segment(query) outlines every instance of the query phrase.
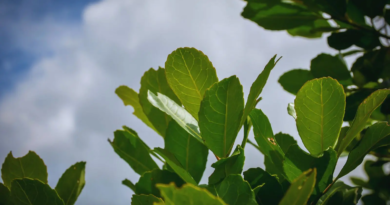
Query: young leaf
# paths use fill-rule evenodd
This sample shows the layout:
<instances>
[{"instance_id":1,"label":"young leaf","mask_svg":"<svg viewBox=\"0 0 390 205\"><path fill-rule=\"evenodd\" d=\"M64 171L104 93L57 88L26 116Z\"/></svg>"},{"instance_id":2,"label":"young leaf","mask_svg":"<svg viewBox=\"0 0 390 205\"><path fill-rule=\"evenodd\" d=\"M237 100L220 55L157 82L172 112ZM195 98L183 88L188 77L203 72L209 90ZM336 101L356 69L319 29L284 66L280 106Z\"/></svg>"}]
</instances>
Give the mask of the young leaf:
<instances>
[{"instance_id":1,"label":"young leaf","mask_svg":"<svg viewBox=\"0 0 390 205\"><path fill-rule=\"evenodd\" d=\"M219 205L227 205L221 198L216 197L204 188L200 188L194 185L190 184L185 184L182 188L178 188L172 183L168 185L160 184L156 185L160 190L163 197L165 201L165 203L154 204L156 205L173 205L196 204Z\"/></svg>"},{"instance_id":2,"label":"young leaf","mask_svg":"<svg viewBox=\"0 0 390 205\"><path fill-rule=\"evenodd\" d=\"M199 127L201 131L202 137L207 147L217 156L221 158L228 157L238 133L243 112L244 105L243 92L243 88L236 76L232 76L213 85L210 89L206 91L204 99L202 100L199 112Z\"/></svg>"},{"instance_id":3,"label":"young leaf","mask_svg":"<svg viewBox=\"0 0 390 205\"><path fill-rule=\"evenodd\" d=\"M288 103L288 107L287 108L288 114L294 118L296 121L297 116L296 115L295 106L294 108L294 103Z\"/></svg>"},{"instance_id":4,"label":"young leaf","mask_svg":"<svg viewBox=\"0 0 390 205\"><path fill-rule=\"evenodd\" d=\"M217 184L229 175L234 174L241 174L241 173L243 169L245 159L244 150L240 145L237 145L236 149L235 150L230 157L221 159L211 165L215 169L211 176L209 178L209 185Z\"/></svg>"},{"instance_id":5,"label":"young leaf","mask_svg":"<svg viewBox=\"0 0 390 205\"><path fill-rule=\"evenodd\" d=\"M11 197L14 203L17 204L40 205L46 204L55 205L65 205L64 201L61 199L55 190L51 189L49 185L44 183L39 180L35 180L27 178L21 179L16 179L12 181L11 188Z\"/></svg>"},{"instance_id":6,"label":"young leaf","mask_svg":"<svg viewBox=\"0 0 390 205\"><path fill-rule=\"evenodd\" d=\"M37 179L45 183L49 182L47 179L48 177L47 168L42 159L33 151L29 151L26 155L20 158L14 158L11 151L7 156L2 166L1 173L2 171L2 178L5 186L9 188L11 187L11 183L14 179L19 178L24 178L29 177L27 178Z\"/></svg>"},{"instance_id":7,"label":"young leaf","mask_svg":"<svg viewBox=\"0 0 390 205\"><path fill-rule=\"evenodd\" d=\"M125 178L122 182L122 184L128 187L135 193L136 193L136 188L134 184L130 180L126 179Z\"/></svg>"},{"instance_id":8,"label":"young leaf","mask_svg":"<svg viewBox=\"0 0 390 205\"><path fill-rule=\"evenodd\" d=\"M299 177L292 182L291 185L279 204L280 205L306 205L307 202L314 188L316 176L316 169L311 169L307 171L302 173Z\"/></svg>"},{"instance_id":9,"label":"young leaf","mask_svg":"<svg viewBox=\"0 0 390 205\"><path fill-rule=\"evenodd\" d=\"M133 107L134 111L133 114L141 120L148 126L157 132L158 132L154 127L145 114L141 105L139 101L139 97L137 92L130 88L126 86L120 86L114 91L123 102L125 106L129 105Z\"/></svg>"},{"instance_id":10,"label":"young leaf","mask_svg":"<svg viewBox=\"0 0 390 205\"><path fill-rule=\"evenodd\" d=\"M11 200L10 190L4 185L5 184L0 183L0 204L3 205L13 205L12 201Z\"/></svg>"},{"instance_id":11,"label":"young leaf","mask_svg":"<svg viewBox=\"0 0 390 205\"><path fill-rule=\"evenodd\" d=\"M108 140L114 150L122 159L126 161L135 172L141 175L145 172L155 169L159 169L157 165L151 157L148 149L145 145L143 141L135 134L130 132L121 130L114 131L114 141Z\"/></svg>"},{"instance_id":12,"label":"young leaf","mask_svg":"<svg viewBox=\"0 0 390 205\"><path fill-rule=\"evenodd\" d=\"M381 105L381 104L386 98L390 93L390 89L380 89L382 90L378 90L373 93L361 103L356 114L355 118L352 123L341 143L338 152L339 157L341 154L357 135L363 130L365 126L367 121L374 110Z\"/></svg>"},{"instance_id":13,"label":"young leaf","mask_svg":"<svg viewBox=\"0 0 390 205\"><path fill-rule=\"evenodd\" d=\"M250 186L248 182L243 179L241 175L237 174L235 175L230 175L225 178L222 182L216 185L215 186L216 193L218 197L219 197L226 203L230 205L257 205L254 193Z\"/></svg>"},{"instance_id":14,"label":"young leaf","mask_svg":"<svg viewBox=\"0 0 390 205\"><path fill-rule=\"evenodd\" d=\"M170 99L166 96L160 93L157 93L157 96L151 92L148 92L148 99L152 105L153 105L161 110L170 116L185 130L199 141L199 142L204 143L199 130L198 123L195 118L194 118L183 108L172 100Z\"/></svg>"},{"instance_id":15,"label":"young leaf","mask_svg":"<svg viewBox=\"0 0 390 205\"><path fill-rule=\"evenodd\" d=\"M157 197L161 197L159 189L157 189L156 184L164 184L175 183L177 187L181 187L181 186L186 183L175 173L171 172L167 170L162 170L154 169L156 170L146 172L140 177L139 181L135 184L136 190L135 194L151 194Z\"/></svg>"},{"instance_id":16,"label":"young leaf","mask_svg":"<svg viewBox=\"0 0 390 205\"><path fill-rule=\"evenodd\" d=\"M173 154L168 151L161 148L155 148L154 151L155 152L165 159L168 164L182 179L188 183L194 184L196 185L197 183L190 174L182 165Z\"/></svg>"},{"instance_id":17,"label":"young leaf","mask_svg":"<svg viewBox=\"0 0 390 205\"><path fill-rule=\"evenodd\" d=\"M175 102L180 105L180 101L173 92L168 83L166 77L165 71L163 68L159 68L157 71L151 68L146 72L141 79L141 85L139 93L139 100L145 114L156 129L160 135L164 137L169 121L172 119L163 112L151 104L148 99L149 92L156 93L161 93L171 99Z\"/></svg>"},{"instance_id":18,"label":"young leaf","mask_svg":"<svg viewBox=\"0 0 390 205\"><path fill-rule=\"evenodd\" d=\"M85 184L85 168L86 162L78 162L66 170L59 180L55 188L55 189L60 197L65 203L65 205L73 205L76 201L81 192L82 191Z\"/></svg>"},{"instance_id":19,"label":"young leaf","mask_svg":"<svg viewBox=\"0 0 390 205\"><path fill-rule=\"evenodd\" d=\"M174 121L171 121L168 127L164 141L165 143L165 149L173 154L177 159L185 170L189 172L196 182L199 183L200 180L206 167L207 159L209 151L207 147L203 144L198 141L193 137Z\"/></svg>"},{"instance_id":20,"label":"young leaf","mask_svg":"<svg viewBox=\"0 0 390 205\"><path fill-rule=\"evenodd\" d=\"M294 95L296 95L303 85L308 81L314 79L313 75L312 74L309 70L299 69L294 69L285 73L281 76L280 77L278 81L280 83L284 90Z\"/></svg>"},{"instance_id":21,"label":"young leaf","mask_svg":"<svg viewBox=\"0 0 390 205\"><path fill-rule=\"evenodd\" d=\"M166 74L169 85L176 94L190 114L196 119L198 119L198 115L200 104L207 89L215 83L218 82L216 71L212 64L206 55L202 52L193 48L178 48L169 55L165 64L166 70Z\"/></svg>"},{"instance_id":22,"label":"young leaf","mask_svg":"<svg viewBox=\"0 0 390 205\"><path fill-rule=\"evenodd\" d=\"M341 202L345 202L347 204L356 204L356 203L360 197L358 193L362 191L361 188L353 187L351 187L347 185L340 181L338 181L333 185L332 185L330 189L323 195L320 198L317 202L316 205L325 205L329 204L330 205L334 203L331 203L332 198L334 198L336 193L340 193L341 195L341 199L337 201ZM348 192L351 191L357 193L354 197L349 196Z\"/></svg>"},{"instance_id":23,"label":"young leaf","mask_svg":"<svg viewBox=\"0 0 390 205\"><path fill-rule=\"evenodd\" d=\"M163 201L162 199L157 197L153 195L146 195L140 194L142 195L133 195L132 198L131 205L154 205L156 203L163 203Z\"/></svg>"},{"instance_id":24,"label":"young leaf","mask_svg":"<svg viewBox=\"0 0 390 205\"><path fill-rule=\"evenodd\" d=\"M240 124L240 128L243 125L249 114L255 107L257 103L257 99L258 99L267 81L271 71L275 66L280 59L279 57L279 59L275 61L276 57L276 54L274 57L270 59L270 60L265 67L263 71L259 74L257 78L253 83L250 89L250 93L249 93Z\"/></svg>"},{"instance_id":25,"label":"young leaf","mask_svg":"<svg viewBox=\"0 0 390 205\"><path fill-rule=\"evenodd\" d=\"M299 134L307 150L314 156L320 156L329 147L335 147L343 121L345 106L345 95L343 87L335 80L331 78L321 78L319 79L315 79L308 82L302 87L298 93L294 103L297 116L296 122Z\"/></svg>"},{"instance_id":26,"label":"young leaf","mask_svg":"<svg viewBox=\"0 0 390 205\"><path fill-rule=\"evenodd\" d=\"M346 64L337 56L333 56L328 54L322 53L315 57L311 62L310 70L312 74L315 78L326 77L331 77L340 81L341 80L346 80L351 78L350 72L348 69Z\"/></svg>"},{"instance_id":27,"label":"young leaf","mask_svg":"<svg viewBox=\"0 0 390 205\"><path fill-rule=\"evenodd\" d=\"M364 158L370 151L382 146L390 145L390 126L385 122L378 122L370 127L360 142L349 154L348 159L346 163L340 172L337 178L340 178L353 170L359 165L360 165Z\"/></svg>"}]
</instances>

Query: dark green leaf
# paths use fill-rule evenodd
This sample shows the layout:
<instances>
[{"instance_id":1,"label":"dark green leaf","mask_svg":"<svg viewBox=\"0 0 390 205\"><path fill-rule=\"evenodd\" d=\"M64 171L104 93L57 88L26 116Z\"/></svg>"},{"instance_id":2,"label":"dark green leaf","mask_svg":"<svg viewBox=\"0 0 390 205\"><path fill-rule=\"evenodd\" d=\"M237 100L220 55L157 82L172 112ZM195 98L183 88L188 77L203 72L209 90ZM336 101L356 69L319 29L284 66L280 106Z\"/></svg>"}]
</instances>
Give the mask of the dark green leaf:
<instances>
[{"instance_id":1,"label":"dark green leaf","mask_svg":"<svg viewBox=\"0 0 390 205\"><path fill-rule=\"evenodd\" d=\"M298 69L294 69L285 73L280 77L278 81L286 91L292 94L296 95L303 85L308 81L314 79L313 75L311 73L309 70Z\"/></svg>"},{"instance_id":2,"label":"dark green leaf","mask_svg":"<svg viewBox=\"0 0 390 205\"><path fill-rule=\"evenodd\" d=\"M346 11L346 0L302 0L303 3L307 6L313 10L318 10L327 13L332 16L341 17L343 17Z\"/></svg>"},{"instance_id":3,"label":"dark green leaf","mask_svg":"<svg viewBox=\"0 0 390 205\"><path fill-rule=\"evenodd\" d=\"M361 89L363 90L358 90L358 91L346 97L346 106L344 118L344 121L351 121L354 119L359 106L372 92L373 91L369 90Z\"/></svg>"},{"instance_id":4,"label":"dark green leaf","mask_svg":"<svg viewBox=\"0 0 390 205\"><path fill-rule=\"evenodd\" d=\"M39 180L35 180L27 178L21 179L16 179L12 181L11 188L11 197L14 203L16 204L39 205L49 204L52 205L65 205L64 201L61 199L55 190L51 189L49 185L44 183Z\"/></svg>"},{"instance_id":5,"label":"dark green leaf","mask_svg":"<svg viewBox=\"0 0 390 205\"><path fill-rule=\"evenodd\" d=\"M248 182L243 179L241 175L229 175L220 183L216 185L215 184L215 189L218 197L219 197L226 203L230 205L257 205L254 193L250 186Z\"/></svg>"},{"instance_id":6,"label":"dark green leaf","mask_svg":"<svg viewBox=\"0 0 390 205\"><path fill-rule=\"evenodd\" d=\"M298 144L297 143L297 141L291 136L287 134L281 133L282 132L275 134L275 138L278 145L280 146L284 153L287 153L288 149L289 151L290 146Z\"/></svg>"},{"instance_id":7,"label":"dark green leaf","mask_svg":"<svg viewBox=\"0 0 390 205\"><path fill-rule=\"evenodd\" d=\"M307 202L314 188L316 176L316 170L311 169L307 171L302 173L299 177L292 182L291 185L279 204L280 205L306 205Z\"/></svg>"},{"instance_id":8,"label":"dark green leaf","mask_svg":"<svg viewBox=\"0 0 390 205\"><path fill-rule=\"evenodd\" d=\"M165 144L165 149L174 155L180 163L185 170L189 172L196 182L199 183L200 180L206 167L207 160L208 154L208 150L206 146L198 141L187 132L174 121L171 121L168 127L166 135L164 140Z\"/></svg>"},{"instance_id":9,"label":"dark green leaf","mask_svg":"<svg viewBox=\"0 0 390 205\"><path fill-rule=\"evenodd\" d=\"M361 192L361 188L351 187L347 185L340 181L337 181L336 183L332 185L328 191L323 195L320 198L317 202L316 205L332 205L336 203L333 201L337 201L342 205L349 205L356 204L357 200L361 197L357 195L356 194L354 198L349 191L352 191L352 193L358 193L360 188L360 194ZM352 202L356 201L355 202L355 203Z\"/></svg>"},{"instance_id":10,"label":"dark green leaf","mask_svg":"<svg viewBox=\"0 0 390 205\"><path fill-rule=\"evenodd\" d=\"M363 14L369 16L367 17L373 18L377 16L382 16L384 8L387 2L387 0L377 0L373 1L369 0L348 0L351 2L355 4L358 9L360 9Z\"/></svg>"},{"instance_id":11,"label":"dark green leaf","mask_svg":"<svg viewBox=\"0 0 390 205\"><path fill-rule=\"evenodd\" d=\"M311 65L310 69L312 74L315 78L326 77L331 77L340 81L342 80L346 80L351 78L351 76L346 64L343 61L340 57L322 53L323 54L320 54L311 61Z\"/></svg>"},{"instance_id":12,"label":"dark green leaf","mask_svg":"<svg viewBox=\"0 0 390 205\"><path fill-rule=\"evenodd\" d=\"M364 205L385 205L387 204L385 200L376 194L375 193L373 194L366 195L362 197L362 201L364 202Z\"/></svg>"},{"instance_id":13,"label":"dark green leaf","mask_svg":"<svg viewBox=\"0 0 390 205\"><path fill-rule=\"evenodd\" d=\"M390 97L387 97L383 103L382 103L380 111L384 114L386 115L390 115Z\"/></svg>"},{"instance_id":14,"label":"dark green leaf","mask_svg":"<svg viewBox=\"0 0 390 205\"><path fill-rule=\"evenodd\" d=\"M155 169L159 169L157 165L151 157L148 149L145 145L143 141L135 134L130 132L121 130L114 131L114 141L108 140L114 150L122 159L126 161L135 172L141 175L145 172Z\"/></svg>"},{"instance_id":15,"label":"dark green leaf","mask_svg":"<svg viewBox=\"0 0 390 205\"><path fill-rule=\"evenodd\" d=\"M157 92L163 94L171 99L176 103L180 105L180 101L173 92L171 88L168 84L164 68L159 68L157 71L152 68L145 72L141 80L141 87L139 93L139 99L141 106L142 104L143 111L149 120L156 129L160 135L164 137L168 124L171 119L168 115L155 107L149 102L148 97L148 92L157 93Z\"/></svg>"},{"instance_id":16,"label":"dark green leaf","mask_svg":"<svg viewBox=\"0 0 390 205\"><path fill-rule=\"evenodd\" d=\"M153 195L146 195L140 194L142 195L133 195L132 198L131 205L154 205L156 203L163 203L163 201L162 199L157 197Z\"/></svg>"},{"instance_id":17,"label":"dark green leaf","mask_svg":"<svg viewBox=\"0 0 390 205\"><path fill-rule=\"evenodd\" d=\"M327 20L319 19L312 22L310 24L287 30L290 35L293 36L300 36L308 38L318 38L322 37L322 33L329 30L334 30L339 28L337 28L331 27Z\"/></svg>"},{"instance_id":18,"label":"dark green leaf","mask_svg":"<svg viewBox=\"0 0 390 205\"><path fill-rule=\"evenodd\" d=\"M136 193L136 188L134 184L129 180L128 179L124 179L122 182L122 184L128 187L135 193Z\"/></svg>"},{"instance_id":19,"label":"dark green leaf","mask_svg":"<svg viewBox=\"0 0 390 205\"><path fill-rule=\"evenodd\" d=\"M216 71L212 64L206 55L202 52L193 48L178 48L169 55L165 64L168 83L191 115L198 120L198 115L200 104L207 89L216 82L218 82Z\"/></svg>"},{"instance_id":20,"label":"dark green leaf","mask_svg":"<svg viewBox=\"0 0 390 205\"><path fill-rule=\"evenodd\" d=\"M354 34L353 30L346 30L348 31L338 32L334 32L329 36L327 38L328 45L333 48L339 50L343 50L348 48L352 46L357 40L357 38Z\"/></svg>"},{"instance_id":21,"label":"dark green leaf","mask_svg":"<svg viewBox=\"0 0 390 205\"><path fill-rule=\"evenodd\" d=\"M199 111L199 127L204 141L208 148L217 156L221 158L228 157L230 153L239 130L244 107L243 90L242 86L236 76L232 76L215 84L208 90L206 92Z\"/></svg>"},{"instance_id":22,"label":"dark green leaf","mask_svg":"<svg viewBox=\"0 0 390 205\"><path fill-rule=\"evenodd\" d=\"M176 184L176 186L182 187L181 186L186 183L175 173L171 172L167 170L160 170L154 169L156 170L146 172L141 176L139 180L135 185L136 190L135 194L153 194L154 196L161 197L159 189L157 189L156 184L169 184L172 182Z\"/></svg>"},{"instance_id":23,"label":"dark green leaf","mask_svg":"<svg viewBox=\"0 0 390 205\"><path fill-rule=\"evenodd\" d=\"M386 9L385 12L384 18L387 24L390 24L390 9Z\"/></svg>"},{"instance_id":24,"label":"dark green leaf","mask_svg":"<svg viewBox=\"0 0 390 205\"><path fill-rule=\"evenodd\" d=\"M242 149L240 145L237 145L236 149L235 150L230 157L221 159L216 162L212 164L212 167L216 169L214 171L212 174L209 178L209 185L217 184L229 175L234 174L241 174L244 165L245 157L244 153L244 149Z\"/></svg>"},{"instance_id":25,"label":"dark green leaf","mask_svg":"<svg viewBox=\"0 0 390 205\"><path fill-rule=\"evenodd\" d=\"M73 205L76 201L81 192L82 191L85 184L85 168L86 162L78 162L66 170L59 180L55 188L55 189L60 197L65 203L65 205Z\"/></svg>"},{"instance_id":26,"label":"dark green leaf","mask_svg":"<svg viewBox=\"0 0 390 205\"><path fill-rule=\"evenodd\" d=\"M353 22L358 25L362 25L364 26L368 25L366 23L364 14L361 9L359 9L356 5L354 1L348 1L347 6L347 15L349 19Z\"/></svg>"},{"instance_id":27,"label":"dark green leaf","mask_svg":"<svg viewBox=\"0 0 390 205\"><path fill-rule=\"evenodd\" d=\"M308 82L302 87L298 93L294 103L297 116L296 122L299 134L305 146L313 156L320 156L329 147L335 147L343 121L345 106L345 96L343 87L335 80L331 78L321 78L319 79L315 79Z\"/></svg>"},{"instance_id":28,"label":"dark green leaf","mask_svg":"<svg viewBox=\"0 0 390 205\"><path fill-rule=\"evenodd\" d=\"M10 191L4 184L0 183L0 205L13 205L11 198Z\"/></svg>"},{"instance_id":29,"label":"dark green leaf","mask_svg":"<svg viewBox=\"0 0 390 205\"><path fill-rule=\"evenodd\" d=\"M9 188L11 187L11 182L15 179L20 178L24 178L29 177L27 178L37 179L45 183L49 182L47 179L48 177L47 168L42 159L33 151L29 151L25 156L18 158L14 158L11 152L9 153L4 162L1 169L2 177L5 186Z\"/></svg>"}]
</instances>

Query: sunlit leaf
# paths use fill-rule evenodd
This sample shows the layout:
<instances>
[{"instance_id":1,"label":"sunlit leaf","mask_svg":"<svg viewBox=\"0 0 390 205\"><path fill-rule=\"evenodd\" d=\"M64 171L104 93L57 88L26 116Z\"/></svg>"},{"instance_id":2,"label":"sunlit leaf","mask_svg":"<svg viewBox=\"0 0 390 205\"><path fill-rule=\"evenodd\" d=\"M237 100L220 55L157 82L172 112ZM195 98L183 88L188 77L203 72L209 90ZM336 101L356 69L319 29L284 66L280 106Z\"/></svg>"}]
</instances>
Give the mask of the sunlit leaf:
<instances>
[{"instance_id":1,"label":"sunlit leaf","mask_svg":"<svg viewBox=\"0 0 390 205\"><path fill-rule=\"evenodd\" d=\"M59 180L55 188L55 189L60 197L65 203L65 205L74 205L77 199L84 187L85 183L85 168L86 162L78 162L66 170Z\"/></svg>"},{"instance_id":2,"label":"sunlit leaf","mask_svg":"<svg viewBox=\"0 0 390 205\"><path fill-rule=\"evenodd\" d=\"M315 169L311 169L309 170L304 172L296 179L291 183L291 185L279 204L280 205L306 205L307 202L314 188L315 183L316 179L316 171Z\"/></svg>"},{"instance_id":3,"label":"sunlit leaf","mask_svg":"<svg viewBox=\"0 0 390 205\"><path fill-rule=\"evenodd\" d=\"M157 197L153 195L146 195L143 194L139 195L133 195L132 198L131 205L154 205L154 203L163 203L163 201L162 199Z\"/></svg>"}]
</instances>

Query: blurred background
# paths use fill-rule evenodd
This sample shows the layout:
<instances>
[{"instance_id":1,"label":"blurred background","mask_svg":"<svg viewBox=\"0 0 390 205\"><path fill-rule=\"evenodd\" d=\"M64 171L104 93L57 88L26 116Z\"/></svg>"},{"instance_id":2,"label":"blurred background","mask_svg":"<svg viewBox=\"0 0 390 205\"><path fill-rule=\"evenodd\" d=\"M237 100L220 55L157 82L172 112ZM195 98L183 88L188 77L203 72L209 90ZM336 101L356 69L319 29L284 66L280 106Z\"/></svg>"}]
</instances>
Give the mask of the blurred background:
<instances>
[{"instance_id":1,"label":"blurred background","mask_svg":"<svg viewBox=\"0 0 390 205\"><path fill-rule=\"evenodd\" d=\"M275 67L262 94L263 99L258 105L270 119L274 133L282 132L292 134L303 147L297 132L294 119L287 114L287 104L296 98L282 89L276 80L285 72L294 68L309 68L310 60L322 52L333 54L338 52L327 46L326 39L309 40L298 37L291 37L285 31L279 32L266 31L252 22L240 16L246 2L235 0L198 0L194 1L172 0L33 0L0 0L0 164L11 150L15 157L26 155L29 149L36 151L47 164L49 176L49 183L53 188L63 172L71 165L79 161L87 161L86 176L86 185L76 204L88 204L103 205L107 204L122 205L130 203L132 191L120 183L125 177L136 183L139 177L125 162L117 156L106 139L113 138L113 131L126 125L136 130L141 138L151 147L163 147L163 139L134 116L131 106L126 108L114 92L119 85L127 85L137 91L140 86L140 79L144 72L151 68L163 67L167 56L178 47L194 47L204 52L212 62L220 79L234 75L239 76L246 96L252 83L271 57L276 54L283 57ZM263 155L249 145L246 148L246 162L244 170L253 167L263 167ZM213 169L209 166L216 160L210 153L206 171L202 180L205 184ZM361 167L342 179L348 183L351 175L365 177ZM340 158L336 173L338 173L347 158ZM350 65L355 57L348 57L346 62ZM242 135L241 131L236 143L241 143Z\"/></svg>"}]
</instances>

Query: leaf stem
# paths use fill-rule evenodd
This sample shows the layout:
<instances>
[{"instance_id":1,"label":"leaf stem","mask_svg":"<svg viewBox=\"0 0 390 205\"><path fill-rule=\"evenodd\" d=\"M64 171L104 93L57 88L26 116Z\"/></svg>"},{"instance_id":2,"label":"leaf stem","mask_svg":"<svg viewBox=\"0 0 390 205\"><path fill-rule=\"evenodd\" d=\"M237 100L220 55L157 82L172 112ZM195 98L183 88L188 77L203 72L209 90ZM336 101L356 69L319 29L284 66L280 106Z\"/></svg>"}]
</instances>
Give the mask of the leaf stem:
<instances>
[{"instance_id":1,"label":"leaf stem","mask_svg":"<svg viewBox=\"0 0 390 205\"><path fill-rule=\"evenodd\" d=\"M247 118L244 123L244 136L243 140L241 144L241 146L244 150L246 144L248 140L249 133L252 126L252 121L251 123L250 117L247 117Z\"/></svg>"}]
</instances>

